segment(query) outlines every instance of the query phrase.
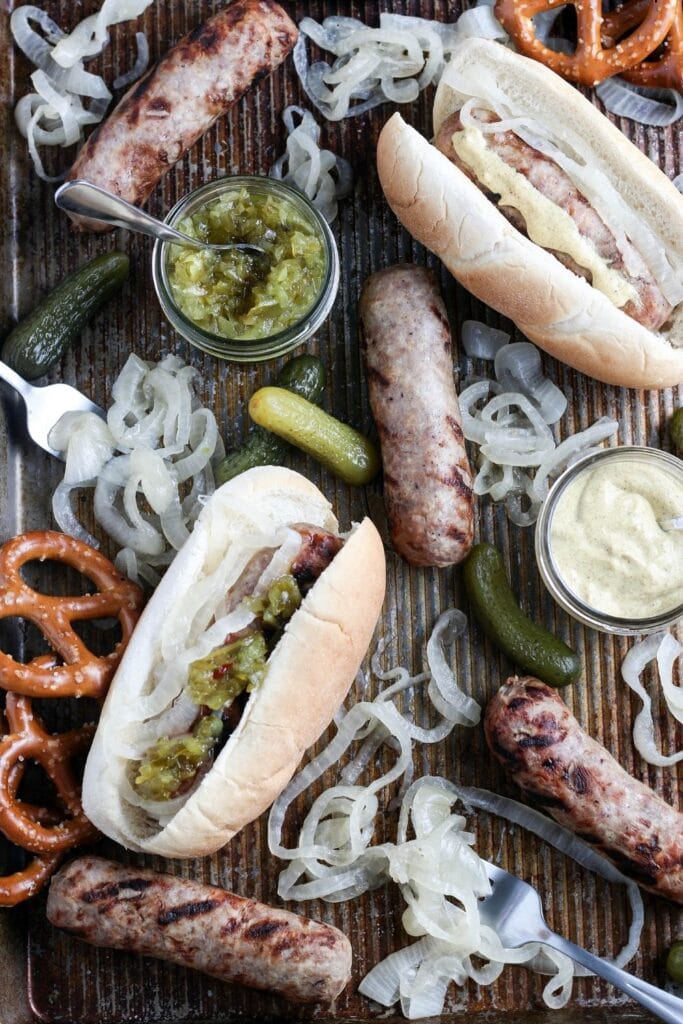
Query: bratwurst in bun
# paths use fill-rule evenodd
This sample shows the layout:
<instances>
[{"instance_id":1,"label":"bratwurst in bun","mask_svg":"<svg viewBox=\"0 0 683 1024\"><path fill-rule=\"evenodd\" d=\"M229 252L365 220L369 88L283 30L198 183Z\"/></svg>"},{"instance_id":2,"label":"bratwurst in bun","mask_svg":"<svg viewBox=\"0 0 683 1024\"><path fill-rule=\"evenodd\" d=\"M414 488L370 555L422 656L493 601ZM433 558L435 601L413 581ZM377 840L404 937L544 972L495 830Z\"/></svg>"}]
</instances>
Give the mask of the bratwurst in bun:
<instances>
[{"instance_id":1,"label":"bratwurst in bun","mask_svg":"<svg viewBox=\"0 0 683 1024\"><path fill-rule=\"evenodd\" d=\"M480 299L512 319L523 333L553 356L604 382L633 387L668 387L683 381L683 198L667 177L580 93L542 65L489 40L462 39L436 91L433 146L395 114L383 129L378 146L378 170L387 201L407 229L442 259L454 276Z\"/></svg>"},{"instance_id":2,"label":"bratwurst in bun","mask_svg":"<svg viewBox=\"0 0 683 1024\"><path fill-rule=\"evenodd\" d=\"M267 467L249 470L220 488L207 502L188 540L175 559L141 617L108 694L84 773L83 803L87 816L100 830L127 848L176 858L211 854L268 807L290 780L305 750L317 740L346 696L371 639L385 593L385 559L380 537L368 518L341 539L329 502L310 481L285 468Z\"/></svg>"}]
</instances>

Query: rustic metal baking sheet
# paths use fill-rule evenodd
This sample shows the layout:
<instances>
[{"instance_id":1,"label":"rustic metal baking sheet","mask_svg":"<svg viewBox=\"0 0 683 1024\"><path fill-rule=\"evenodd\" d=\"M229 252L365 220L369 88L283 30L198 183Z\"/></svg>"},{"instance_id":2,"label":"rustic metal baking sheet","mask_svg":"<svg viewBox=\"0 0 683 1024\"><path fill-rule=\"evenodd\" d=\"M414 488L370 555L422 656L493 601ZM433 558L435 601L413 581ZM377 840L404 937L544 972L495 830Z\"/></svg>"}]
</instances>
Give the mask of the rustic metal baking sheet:
<instances>
[{"instance_id":1,"label":"rustic metal baking sheet","mask_svg":"<svg viewBox=\"0 0 683 1024\"><path fill-rule=\"evenodd\" d=\"M375 1010L355 991L363 974L384 955L410 942L401 927L401 900L393 886L331 909L318 901L294 908L340 926L351 938L356 958L352 983L333 1009L299 1010L268 996L230 987L173 966L124 953L93 949L52 929L45 920L43 897L16 911L0 911L0 1024L27 1024L30 1019L77 1024L111 1024L254 1020L399 1020L398 1013ZM173 351L199 368L203 397L215 410L228 447L239 442L247 430L246 401L254 388L272 379L279 365L243 367L219 362L190 349L165 323L153 294L149 242L130 236L76 235L52 204L53 187L37 180L13 123L10 106L27 90L29 66L10 44L7 22L14 0L1 0L0 73L5 105L1 141L2 253L0 327L6 327L72 268L116 245L131 253L131 281L65 358L52 378L74 383L103 405L109 401L111 383L131 351L151 360ZM364 430L372 431L358 342L357 300L363 279L371 272L405 259L436 266L456 334L463 320L473 317L509 327L465 292L401 229L384 203L374 168L374 146L389 106L363 117L324 126L324 143L351 160L355 174L354 194L342 204L335 228L344 272L333 315L307 349L321 356L328 371L325 407ZM585 631L555 607L543 591L535 568L532 532L508 525L503 511L484 501L478 510L478 536L501 546L525 609L577 648L585 662L583 680L563 693L580 720L631 771L676 805L681 796L679 772L650 769L634 755L630 731L637 703L616 676L627 642ZM482 854L496 857L540 888L551 925L590 949L612 955L625 939L629 921L623 893L585 873L539 843L481 815L472 822ZM169 173L150 201L151 212L161 215L189 190L221 173L265 173L284 145L283 107L303 99L290 61L248 95ZM488 1022L554 1021L647 1020L648 1016L597 979L578 981L571 1007L557 1014L543 1010L541 977L509 967L494 987L450 989L443 1020L475 1019ZM426 637L440 610L464 603L458 571L413 570L388 551L388 591L380 630L390 638L384 662L421 669ZM50 499L62 467L25 440L19 407L1 386L0 525L2 540L24 529L52 527ZM620 442L670 447L666 425L674 407L674 393L628 391L600 385L546 358L545 369L572 396L561 431L577 431L605 413L621 419ZM104 854L224 885L244 895L275 902L279 863L268 856L264 816L212 859L172 863L132 856L105 842L98 849ZM479 729L457 729L445 743L415 750L416 774L433 773L519 796L502 769L492 764ZM154 61L174 41L222 5L216 0L158 0L143 18ZM512 668L473 627L455 653L458 673L478 700L486 701ZM448 20L460 7L442 0L317 3L284 4L296 18L350 13L373 25L381 9ZM647 896L642 950L630 968L647 979L663 983L663 953L681 925L681 911ZM306 458L297 456L290 463L318 483L333 501L342 525L381 508L379 483L366 491L347 488ZM645 129L624 121L619 126L672 177L680 168L681 130ZM108 80L134 62L133 26L120 25L101 63ZM99 7L97 0L42 0L49 13L65 28ZM429 133L429 93L403 112L417 128ZM30 655L32 642L17 623L3 623L1 638ZM663 715L661 741L668 750L682 736ZM459 351L455 362L458 378L478 369ZM62 707L52 721L64 725L74 709ZM386 814L386 838L392 837L396 818ZM50 584L58 589L64 582L53 572ZM52 167L67 156L54 152Z\"/></svg>"}]
</instances>

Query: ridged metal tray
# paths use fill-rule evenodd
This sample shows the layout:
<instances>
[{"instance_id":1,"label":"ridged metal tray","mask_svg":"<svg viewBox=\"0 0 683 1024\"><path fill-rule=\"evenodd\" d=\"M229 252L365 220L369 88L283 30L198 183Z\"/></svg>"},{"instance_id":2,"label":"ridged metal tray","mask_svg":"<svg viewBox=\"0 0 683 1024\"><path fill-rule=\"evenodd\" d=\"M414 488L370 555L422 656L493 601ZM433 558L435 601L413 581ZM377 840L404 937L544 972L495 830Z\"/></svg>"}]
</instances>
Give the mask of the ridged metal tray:
<instances>
[{"instance_id":1,"label":"ridged metal tray","mask_svg":"<svg viewBox=\"0 0 683 1024\"><path fill-rule=\"evenodd\" d=\"M396 888L388 887L333 909L317 901L293 908L341 927L352 938L355 960L353 981L333 1009L304 1010L164 964L124 953L93 949L48 926L42 896L14 911L0 911L0 1024L26 1024L35 1018L54 1024L155 1024L190 1021L283 1020L354 1021L402 1019L396 1011L378 1013L356 991L359 980L382 956L411 942L401 928L401 901ZM120 246L130 253L133 268L126 289L97 319L51 377L75 384L103 406L109 401L111 383L131 351L151 360L173 351L199 369L203 399L215 409L228 448L239 443L249 428L245 402L256 387L273 379L279 364L244 367L218 362L191 349L166 325L152 291L150 244L132 236L76 235L52 203L53 188L36 178L10 113L17 98L27 91L30 67L11 45L7 22L14 0L2 0L0 27L1 84L5 103L0 158L3 222L0 327L7 327L65 274L98 253ZM473 318L511 327L461 289L430 255L402 231L383 200L374 167L374 144L391 107L323 128L324 144L350 159L356 176L353 195L342 203L335 229L343 270L341 289L331 318L307 349L323 358L328 374L325 408L365 431L373 431L359 350L357 302L362 282L370 273L399 261L425 263L437 269L457 340L463 319ZM524 608L581 652L584 679L563 694L581 722L631 771L675 805L681 799L680 773L647 768L635 754L630 734L636 704L617 674L628 643L584 630L558 609L544 592L535 567L532 532L509 525L502 510L483 500L478 510L478 536L501 547ZM587 947L609 956L626 940L628 914L624 895L528 837L480 814L471 821L482 854L493 856L540 888L551 925ZM168 174L150 202L152 212L160 216L190 189L222 173L266 173L286 141L280 114L287 104L304 100L290 60L269 79L261 82ZM520 968L508 968L492 988L451 988L442 1020L476 1019L489 1024L540 1021L645 1021L645 1014L596 978L577 982L572 1006L555 1014L543 1009L543 979ZM424 643L439 613L451 605L465 606L459 572L411 569L388 550L388 591L378 635L388 636L385 665L401 663L418 672L424 662ZM0 486L0 538L28 529L53 527L50 500L62 467L25 440L19 407L3 386ZM601 385L545 358L546 372L572 395L562 434L585 428L602 414L620 418L619 442L670 447L666 426L675 404L673 392L636 392ZM108 842L97 848L105 855L209 881L275 904L279 864L268 855L264 818L243 831L224 851L207 860L172 862L132 857ZM432 773L518 797L514 785L488 755L481 729L457 729L444 744L415 749L416 775ZM216 0L157 0L142 19L154 61L177 39L222 5ZM513 669L473 627L456 651L456 670L472 694L483 704ZM351 13L374 25L381 9L449 20L460 6L439 0L316 3L285 4L295 18ZM641 951L630 969L653 982L664 981L662 956L681 923L680 909L648 897ZM358 491L341 484L306 457L295 456L290 465L312 478L331 499L344 526L366 514L381 518L380 484ZM620 128L672 177L680 170L681 130L646 129L623 120ZM120 25L100 64L109 80L134 62L133 26ZM44 6L60 25L70 26L100 5L94 0L44 0ZM2 622L0 637L20 654L31 654L32 637L15 622ZM403 114L428 135L432 95L425 94ZM51 721L63 727L78 710L66 705L45 710ZM663 713L660 738L666 749L682 739ZM476 370L456 344L456 377ZM396 819L387 813L382 824L389 839ZM65 586L58 574L48 574L55 589ZM69 154L53 153L54 167ZM426 714L417 697L416 716Z\"/></svg>"}]
</instances>

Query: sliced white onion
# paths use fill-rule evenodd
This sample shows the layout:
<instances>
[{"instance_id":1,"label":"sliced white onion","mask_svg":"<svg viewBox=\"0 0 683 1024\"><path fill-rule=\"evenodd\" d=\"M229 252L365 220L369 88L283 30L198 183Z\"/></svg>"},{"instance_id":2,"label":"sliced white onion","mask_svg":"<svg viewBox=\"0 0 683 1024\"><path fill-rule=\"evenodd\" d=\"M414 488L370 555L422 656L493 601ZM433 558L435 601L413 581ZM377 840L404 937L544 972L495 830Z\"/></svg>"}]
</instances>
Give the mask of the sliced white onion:
<instances>
[{"instance_id":1,"label":"sliced white onion","mask_svg":"<svg viewBox=\"0 0 683 1024\"><path fill-rule=\"evenodd\" d=\"M61 531L95 548L99 548L99 542L85 528L80 522L74 512L71 503L71 492L84 487L95 487L95 480L84 480L72 483L62 480L55 489L52 499L52 510L55 520Z\"/></svg>"},{"instance_id":2,"label":"sliced white onion","mask_svg":"<svg viewBox=\"0 0 683 1024\"><path fill-rule=\"evenodd\" d=\"M288 134L285 153L276 160L269 173L272 177L292 184L303 191L330 224L336 217L338 209L337 201L351 192L353 176L351 166L347 161L329 151L320 149L320 128L309 111L297 106L289 106L284 111L283 118ZM295 116L301 120L295 125Z\"/></svg>"},{"instance_id":3,"label":"sliced white onion","mask_svg":"<svg viewBox=\"0 0 683 1024\"><path fill-rule=\"evenodd\" d=\"M618 431L618 421L601 419L587 430L566 439L558 446L549 427L566 412L567 399L557 386L543 375L539 351L532 345L525 342L501 345L493 357L499 381L477 380L467 384L459 398L465 438L478 446L479 466L473 487L477 495L490 494L494 501L504 501L508 518L518 526L527 527L536 521L541 504L547 495L550 480L579 457L588 453L596 443ZM499 390L515 386L515 391Z\"/></svg>"},{"instance_id":4,"label":"sliced white onion","mask_svg":"<svg viewBox=\"0 0 683 1024\"><path fill-rule=\"evenodd\" d=\"M29 151L37 174L45 181L54 182L63 179L63 174L50 176L45 172L37 146L69 146L79 143L83 137L83 127L101 122L111 99L111 94L102 77L86 71L82 61L99 53L109 40L107 27L138 16L153 0L105 0L99 12L84 20L68 35L37 6L25 6L15 9L10 20L10 27L16 43L38 69L31 77L35 92L21 98L15 110L15 119L20 132L27 138ZM138 33L138 58L136 68L141 67L147 41L142 42ZM83 97L92 100L88 109L82 104Z\"/></svg>"},{"instance_id":5,"label":"sliced white onion","mask_svg":"<svg viewBox=\"0 0 683 1024\"><path fill-rule=\"evenodd\" d=\"M530 496L539 502L544 501L548 492L550 479L557 476L569 465L571 460L584 454L588 448L607 439L617 433L619 426L619 422L608 418L601 418L589 428L565 439L539 466L530 488Z\"/></svg>"},{"instance_id":6,"label":"sliced white onion","mask_svg":"<svg viewBox=\"0 0 683 1024\"><path fill-rule=\"evenodd\" d=\"M519 391L531 400L539 410L545 422L550 424L559 420L566 410L567 399L557 386L544 375L539 350L529 342L521 342L508 345L498 351L495 357L495 374L504 391Z\"/></svg>"},{"instance_id":7,"label":"sliced white onion","mask_svg":"<svg viewBox=\"0 0 683 1024\"><path fill-rule=\"evenodd\" d=\"M683 648L670 633L658 633L647 637L632 647L627 654L621 666L622 678L641 700L643 705L635 719L633 729L633 740L637 750L648 763L661 767L671 767L683 760L683 750L667 756L658 749L655 740L651 698L640 678L649 664L656 663L657 675L668 709L680 723L683 719L683 697L681 687L673 684L673 666L683 653Z\"/></svg>"},{"instance_id":8,"label":"sliced white onion","mask_svg":"<svg viewBox=\"0 0 683 1024\"><path fill-rule=\"evenodd\" d=\"M200 405L194 387L198 372L174 356L168 356L155 365L131 355L112 387L113 402L105 422L94 416L63 417L51 435L53 445L66 453L66 485L97 477L94 500L95 517L102 527L125 551L118 563L136 582L142 579L152 587L159 579L158 569L170 563L172 552L182 547L201 508L200 498L213 492L215 485L210 461L220 458L223 451L213 413ZM63 487L58 493L55 515L65 531L84 536L68 504L68 492ZM179 487L191 480L190 489L181 501Z\"/></svg>"},{"instance_id":9,"label":"sliced white onion","mask_svg":"<svg viewBox=\"0 0 683 1024\"><path fill-rule=\"evenodd\" d=\"M126 88L131 85L141 77L146 71L149 65L149 47L147 36L142 32L137 32L135 37L137 50L135 63L129 71L118 76L113 83L113 88L117 90Z\"/></svg>"},{"instance_id":10,"label":"sliced white onion","mask_svg":"<svg viewBox=\"0 0 683 1024\"><path fill-rule=\"evenodd\" d=\"M505 41L508 39L507 33L495 16L491 6L487 4L481 4L464 11L457 20L457 31L459 36L469 38L480 38Z\"/></svg>"},{"instance_id":11,"label":"sliced white onion","mask_svg":"<svg viewBox=\"0 0 683 1024\"><path fill-rule=\"evenodd\" d=\"M494 359L501 348L507 345L510 340L510 334L477 321L467 320L462 325L461 339L466 353L469 357L490 360ZM491 10L488 8L478 8L466 13L474 13L474 10L480 11Z\"/></svg>"},{"instance_id":12,"label":"sliced white onion","mask_svg":"<svg viewBox=\"0 0 683 1024\"><path fill-rule=\"evenodd\" d=\"M112 26L139 17L154 0L105 0L99 12L83 20L68 36L64 36L57 44L52 54L52 59L59 65L66 68L74 66L81 59L94 56L102 52L109 39L108 29Z\"/></svg>"},{"instance_id":13,"label":"sliced white onion","mask_svg":"<svg viewBox=\"0 0 683 1024\"><path fill-rule=\"evenodd\" d=\"M565 1005L570 996L573 976L587 974L566 957L533 942L515 950L505 949L493 930L479 923L477 897L490 891L486 873L470 846L473 837L462 831L464 819L450 812L455 800L495 813L530 830L610 881L626 884L633 914L628 941L614 962L621 967L631 959L637 949L644 918L643 905L638 888L592 848L549 819L523 805L487 792L459 787L441 778L423 777L411 787L402 803L396 846L385 844L389 873L399 883L409 908L404 915L404 926L411 935L422 936L416 944L393 954L376 966L361 983L359 992L387 1007L400 1000L403 1014L413 1020L427 1012L435 1016L441 1014L447 988L451 981L461 985L470 977L480 984L489 984L499 976L504 963L522 963L533 969L554 974L544 990L544 1002L553 1009ZM472 956L489 961L482 967L473 966ZM407 841L409 819L416 839ZM445 897L456 897L456 905Z\"/></svg>"},{"instance_id":14,"label":"sliced white onion","mask_svg":"<svg viewBox=\"0 0 683 1024\"><path fill-rule=\"evenodd\" d=\"M660 127L664 127L673 124L683 116L683 94L674 90L645 90L626 82L618 77L611 77L599 83L594 90L607 110L614 115L626 117L639 123Z\"/></svg>"},{"instance_id":15,"label":"sliced white onion","mask_svg":"<svg viewBox=\"0 0 683 1024\"><path fill-rule=\"evenodd\" d=\"M271 585L279 578L290 573L292 564L301 549L303 538L296 530L284 528L284 538L258 579L252 591L254 596L258 597L266 593Z\"/></svg>"},{"instance_id":16,"label":"sliced white onion","mask_svg":"<svg viewBox=\"0 0 683 1024\"><path fill-rule=\"evenodd\" d=\"M388 100L399 103L413 102L421 90L438 81L459 34L472 34L479 29L490 38L497 37L502 30L492 24L491 13L467 19L460 33L456 24L445 24L424 19L382 12L378 28L370 28L356 18L330 17L319 24L308 16L299 23L301 34L294 51L294 64L305 92L318 111L331 121L359 115ZM331 66L322 62L309 66L305 38L309 38L319 47L335 55L335 61Z\"/></svg>"},{"instance_id":17,"label":"sliced white onion","mask_svg":"<svg viewBox=\"0 0 683 1024\"><path fill-rule=\"evenodd\" d=\"M64 483L75 484L94 480L100 473L105 465L111 458L115 449L115 443L106 423L96 414L84 412L66 412L57 422L48 435L48 444L57 451L66 453Z\"/></svg>"}]
</instances>

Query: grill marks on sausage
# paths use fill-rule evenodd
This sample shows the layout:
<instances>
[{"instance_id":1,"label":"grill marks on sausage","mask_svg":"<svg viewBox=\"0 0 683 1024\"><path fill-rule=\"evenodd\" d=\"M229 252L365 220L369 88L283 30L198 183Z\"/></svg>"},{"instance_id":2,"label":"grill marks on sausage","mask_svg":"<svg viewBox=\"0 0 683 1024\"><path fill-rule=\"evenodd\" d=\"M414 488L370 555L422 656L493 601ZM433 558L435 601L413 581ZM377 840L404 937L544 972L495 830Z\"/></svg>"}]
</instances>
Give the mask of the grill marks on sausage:
<instances>
[{"instance_id":1,"label":"grill marks on sausage","mask_svg":"<svg viewBox=\"0 0 683 1024\"><path fill-rule=\"evenodd\" d=\"M221 901L217 900L203 900L205 901L191 902L174 907L168 908L159 913L157 920L159 926L166 926L177 922L183 919L196 918L209 913L221 905Z\"/></svg>"},{"instance_id":2,"label":"grill marks on sausage","mask_svg":"<svg viewBox=\"0 0 683 1024\"><path fill-rule=\"evenodd\" d=\"M450 327L434 274L426 268L400 264L370 276L364 285L360 306L367 377L371 406L381 443L384 478L384 498L392 543L396 550L412 564L443 566L457 563L465 557L473 540L473 504L472 477L465 449L453 379Z\"/></svg>"},{"instance_id":3,"label":"grill marks on sausage","mask_svg":"<svg viewBox=\"0 0 683 1024\"><path fill-rule=\"evenodd\" d=\"M158 64L136 83L80 151L69 177L90 180L134 203L143 203L161 177L253 84L273 71L291 51L298 35L296 27L287 14L274 0L233 0L168 51ZM78 222L92 230L103 230L96 222Z\"/></svg>"},{"instance_id":4,"label":"grill marks on sausage","mask_svg":"<svg viewBox=\"0 0 683 1024\"><path fill-rule=\"evenodd\" d=\"M103 884L92 889L84 891L81 897L86 904L106 903L118 899L122 893L130 892L140 894L145 892L151 883L147 879L138 877L131 877L109 884Z\"/></svg>"},{"instance_id":5,"label":"grill marks on sausage","mask_svg":"<svg viewBox=\"0 0 683 1024\"><path fill-rule=\"evenodd\" d=\"M351 951L347 938L336 929L190 879L141 870L134 874L121 865L88 855L67 864L52 880L47 907L48 920L94 945L128 950L165 959L221 979L271 991L297 1002L332 1001L339 993L350 977ZM124 899L126 891L140 889L135 899Z\"/></svg>"},{"instance_id":6,"label":"grill marks on sausage","mask_svg":"<svg viewBox=\"0 0 683 1024\"><path fill-rule=\"evenodd\" d=\"M683 904L683 817L646 786L626 773L604 748L584 732L556 691L534 679L509 679L487 706L484 722L487 742L493 754L511 773L515 781L557 820L600 849L623 871L643 886Z\"/></svg>"},{"instance_id":7,"label":"grill marks on sausage","mask_svg":"<svg viewBox=\"0 0 683 1024\"><path fill-rule=\"evenodd\" d=\"M271 920L258 921L258 922L248 927L243 933L245 938L253 941L271 938L276 932L281 931L286 927L283 921Z\"/></svg>"},{"instance_id":8,"label":"grill marks on sausage","mask_svg":"<svg viewBox=\"0 0 683 1024\"><path fill-rule=\"evenodd\" d=\"M629 301L621 309L628 315L651 330L657 330L669 320L672 309L639 252L625 236L618 243L612 231L602 220L591 204L576 187L567 173L551 158L534 149L511 131L486 133L485 138L488 148L529 181L536 190L566 212L574 221L580 234L586 238L601 258L614 270L620 273L636 291L637 302ZM457 111L443 123L434 143L487 197L497 204L499 197L479 182L474 171L460 159L453 149L452 136L463 128L460 115ZM592 274L566 253L548 248L548 252L573 273L591 282ZM499 206L500 211L521 234L528 235L525 219L515 207ZM474 112L476 118L485 124L500 120L494 113L482 109Z\"/></svg>"}]
</instances>

